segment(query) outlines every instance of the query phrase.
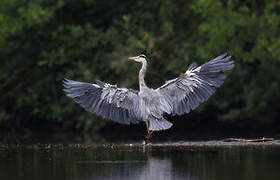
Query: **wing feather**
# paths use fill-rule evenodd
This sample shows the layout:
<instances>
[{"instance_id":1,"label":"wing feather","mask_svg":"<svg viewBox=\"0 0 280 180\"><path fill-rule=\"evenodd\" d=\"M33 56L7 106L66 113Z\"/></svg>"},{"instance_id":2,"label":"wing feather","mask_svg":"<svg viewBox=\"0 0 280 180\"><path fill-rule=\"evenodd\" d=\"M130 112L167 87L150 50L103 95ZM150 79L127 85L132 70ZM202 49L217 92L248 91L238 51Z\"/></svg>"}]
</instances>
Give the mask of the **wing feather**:
<instances>
[{"instance_id":1,"label":"wing feather","mask_svg":"<svg viewBox=\"0 0 280 180\"><path fill-rule=\"evenodd\" d=\"M220 87L223 83L226 78L226 75L221 73L230 70L234 67L234 61L230 61L231 57L226 53L225 53L213 59L198 67L196 63L192 63L184 74L177 78L168 81L162 86L157 89L169 103L169 104L173 104L173 108L172 115L180 115L189 112L197 107L201 103L209 99L210 96L215 92L216 88Z\"/></svg>"},{"instance_id":2,"label":"wing feather","mask_svg":"<svg viewBox=\"0 0 280 180\"><path fill-rule=\"evenodd\" d=\"M72 98L86 110L92 113L112 120L124 124L137 123L143 120L139 114L138 110L133 107L139 107L139 101L140 99L137 91L124 88L117 88L117 86L108 84L98 80L94 84L88 83L75 81L67 79L64 79L63 83L64 89L68 97Z\"/></svg>"}]
</instances>

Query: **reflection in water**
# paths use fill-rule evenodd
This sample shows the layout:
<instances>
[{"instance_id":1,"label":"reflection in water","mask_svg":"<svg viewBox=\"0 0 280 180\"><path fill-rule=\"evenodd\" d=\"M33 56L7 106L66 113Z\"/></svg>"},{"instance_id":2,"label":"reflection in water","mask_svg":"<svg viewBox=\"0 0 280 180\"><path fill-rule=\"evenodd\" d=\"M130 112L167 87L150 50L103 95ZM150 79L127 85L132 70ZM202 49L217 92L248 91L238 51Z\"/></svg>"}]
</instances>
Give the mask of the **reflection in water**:
<instances>
[{"instance_id":1,"label":"reflection in water","mask_svg":"<svg viewBox=\"0 0 280 180\"><path fill-rule=\"evenodd\" d=\"M183 176L180 176L180 174L174 174L175 170L173 170L172 161L169 159L163 159L163 160L151 157L147 162L147 166L140 171L139 172L139 176L135 177L135 179L158 179L171 180L177 178L175 179L182 180L180 179L189 180L195 180L200 179L194 176L193 176L187 172L184 173Z\"/></svg>"},{"instance_id":2,"label":"reflection in water","mask_svg":"<svg viewBox=\"0 0 280 180\"><path fill-rule=\"evenodd\" d=\"M190 149L166 148L149 148L144 150L136 148L119 148L115 149L98 147L100 148L70 148L30 149L19 148L7 150L0 150L0 177L4 180L19 180L42 180L49 179L56 180L71 179L76 180L113 179L111 180L130 179L140 180L151 179L167 179L208 180L225 179L234 180L257 179L278 179L280 175L278 164L279 160L279 148L266 148L262 149L242 148L227 149L201 148Z\"/></svg>"}]
</instances>

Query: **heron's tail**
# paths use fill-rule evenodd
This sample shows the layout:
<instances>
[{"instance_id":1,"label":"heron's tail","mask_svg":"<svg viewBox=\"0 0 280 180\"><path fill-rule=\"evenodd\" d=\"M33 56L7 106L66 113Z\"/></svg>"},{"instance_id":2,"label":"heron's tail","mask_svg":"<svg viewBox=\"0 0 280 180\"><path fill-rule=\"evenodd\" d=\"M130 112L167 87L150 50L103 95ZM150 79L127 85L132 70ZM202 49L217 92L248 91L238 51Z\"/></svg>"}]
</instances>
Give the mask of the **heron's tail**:
<instances>
[{"instance_id":1,"label":"heron's tail","mask_svg":"<svg viewBox=\"0 0 280 180\"><path fill-rule=\"evenodd\" d=\"M149 128L149 130L153 131L157 131L166 130L170 128L171 128L171 127L173 124L166 120L162 118L163 119L159 119L153 118L154 119L150 119Z\"/></svg>"}]
</instances>

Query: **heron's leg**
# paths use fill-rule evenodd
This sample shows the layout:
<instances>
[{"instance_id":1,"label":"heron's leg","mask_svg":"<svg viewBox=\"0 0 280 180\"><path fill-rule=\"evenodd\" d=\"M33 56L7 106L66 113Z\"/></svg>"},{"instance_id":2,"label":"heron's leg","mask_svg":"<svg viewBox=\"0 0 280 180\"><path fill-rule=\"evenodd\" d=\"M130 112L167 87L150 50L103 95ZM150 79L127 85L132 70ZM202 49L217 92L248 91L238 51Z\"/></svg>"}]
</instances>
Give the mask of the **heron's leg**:
<instances>
[{"instance_id":1,"label":"heron's leg","mask_svg":"<svg viewBox=\"0 0 280 180\"><path fill-rule=\"evenodd\" d=\"M150 141L151 136L153 132L154 131L149 130L150 125L150 121L148 121L150 120L146 121L147 133L146 139L145 143L148 144Z\"/></svg>"}]
</instances>

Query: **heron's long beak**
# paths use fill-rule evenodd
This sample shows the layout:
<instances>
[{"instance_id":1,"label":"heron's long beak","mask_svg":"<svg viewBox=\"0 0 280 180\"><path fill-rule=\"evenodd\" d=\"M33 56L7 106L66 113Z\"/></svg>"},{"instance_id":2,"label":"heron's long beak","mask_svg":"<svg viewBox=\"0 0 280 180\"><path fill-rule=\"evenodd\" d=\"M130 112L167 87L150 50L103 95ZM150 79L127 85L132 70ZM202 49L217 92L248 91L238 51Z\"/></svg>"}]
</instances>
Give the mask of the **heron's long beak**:
<instances>
[{"instance_id":1,"label":"heron's long beak","mask_svg":"<svg viewBox=\"0 0 280 180\"><path fill-rule=\"evenodd\" d=\"M132 61L133 61L138 57L129 57L128 59Z\"/></svg>"}]
</instances>

